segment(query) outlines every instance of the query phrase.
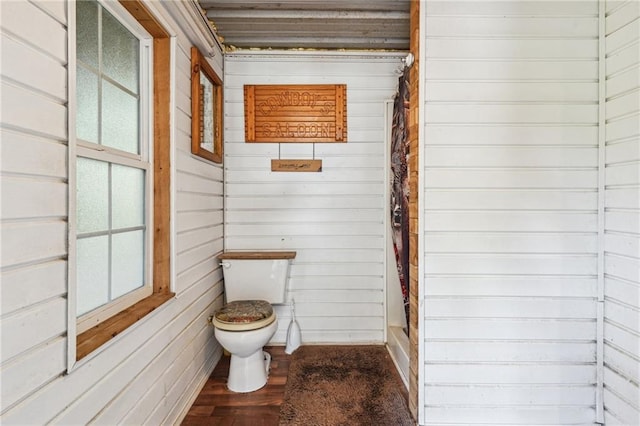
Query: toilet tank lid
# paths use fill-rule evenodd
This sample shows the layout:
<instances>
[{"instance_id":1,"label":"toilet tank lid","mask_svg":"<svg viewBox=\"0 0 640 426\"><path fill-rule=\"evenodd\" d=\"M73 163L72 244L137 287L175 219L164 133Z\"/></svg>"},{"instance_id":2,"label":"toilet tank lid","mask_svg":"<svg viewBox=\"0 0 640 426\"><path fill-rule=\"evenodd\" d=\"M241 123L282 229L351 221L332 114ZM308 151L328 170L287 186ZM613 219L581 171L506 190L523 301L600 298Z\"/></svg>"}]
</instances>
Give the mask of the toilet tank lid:
<instances>
[{"instance_id":1,"label":"toilet tank lid","mask_svg":"<svg viewBox=\"0 0 640 426\"><path fill-rule=\"evenodd\" d=\"M294 259L297 253L294 251L229 251L221 253L217 258L222 260L227 259L238 259L261 260L288 259Z\"/></svg>"}]
</instances>

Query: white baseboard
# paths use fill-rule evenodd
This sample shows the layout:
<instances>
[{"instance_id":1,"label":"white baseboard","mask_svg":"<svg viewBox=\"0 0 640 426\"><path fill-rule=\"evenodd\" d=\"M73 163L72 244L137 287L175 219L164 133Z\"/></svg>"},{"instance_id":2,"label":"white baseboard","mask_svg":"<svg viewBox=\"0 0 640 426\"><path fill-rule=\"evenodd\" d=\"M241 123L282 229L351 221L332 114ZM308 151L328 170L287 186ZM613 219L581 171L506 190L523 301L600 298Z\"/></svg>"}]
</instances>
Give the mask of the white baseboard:
<instances>
[{"instance_id":1,"label":"white baseboard","mask_svg":"<svg viewBox=\"0 0 640 426\"><path fill-rule=\"evenodd\" d=\"M387 336L388 338L387 347L391 357L407 389L409 388L409 340L403 329L398 326L389 326Z\"/></svg>"}]
</instances>

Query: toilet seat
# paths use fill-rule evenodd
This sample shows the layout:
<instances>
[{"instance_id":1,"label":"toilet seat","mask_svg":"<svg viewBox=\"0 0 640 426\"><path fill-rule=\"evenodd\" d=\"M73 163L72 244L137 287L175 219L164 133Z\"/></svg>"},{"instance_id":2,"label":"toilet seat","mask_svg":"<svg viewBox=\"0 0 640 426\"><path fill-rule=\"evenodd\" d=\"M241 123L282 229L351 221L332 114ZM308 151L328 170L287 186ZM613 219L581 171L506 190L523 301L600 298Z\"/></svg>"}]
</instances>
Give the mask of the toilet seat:
<instances>
[{"instance_id":1,"label":"toilet seat","mask_svg":"<svg viewBox=\"0 0 640 426\"><path fill-rule=\"evenodd\" d=\"M221 330L234 331L246 331L259 329L267 326L275 321L276 316L270 303L263 300L241 300L229 302L215 312L212 322L215 327Z\"/></svg>"}]
</instances>

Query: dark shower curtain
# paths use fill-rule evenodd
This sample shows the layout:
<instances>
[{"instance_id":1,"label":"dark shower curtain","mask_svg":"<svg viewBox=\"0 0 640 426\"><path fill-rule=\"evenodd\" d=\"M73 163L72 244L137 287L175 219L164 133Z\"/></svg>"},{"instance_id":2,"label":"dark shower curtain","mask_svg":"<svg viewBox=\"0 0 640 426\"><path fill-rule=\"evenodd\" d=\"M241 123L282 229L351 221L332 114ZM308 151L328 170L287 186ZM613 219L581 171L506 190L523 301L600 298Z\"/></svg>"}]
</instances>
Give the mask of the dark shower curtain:
<instances>
[{"instance_id":1,"label":"dark shower curtain","mask_svg":"<svg viewBox=\"0 0 640 426\"><path fill-rule=\"evenodd\" d=\"M409 68L405 67L403 72L399 79L398 92L394 100L391 142L391 172L392 172L390 201L392 234L396 262L403 298L405 314L407 321L407 335L409 331L409 192L409 173L408 169L409 149L408 119L409 115Z\"/></svg>"}]
</instances>

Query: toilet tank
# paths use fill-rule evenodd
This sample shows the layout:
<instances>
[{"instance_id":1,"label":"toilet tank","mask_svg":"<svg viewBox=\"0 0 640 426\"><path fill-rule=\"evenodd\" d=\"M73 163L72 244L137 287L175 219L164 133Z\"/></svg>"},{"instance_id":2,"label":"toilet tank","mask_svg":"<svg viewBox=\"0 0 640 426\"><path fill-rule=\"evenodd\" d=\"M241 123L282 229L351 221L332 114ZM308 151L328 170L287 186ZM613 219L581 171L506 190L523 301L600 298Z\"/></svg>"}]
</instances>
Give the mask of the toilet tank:
<instances>
[{"instance_id":1,"label":"toilet tank","mask_svg":"<svg viewBox=\"0 0 640 426\"><path fill-rule=\"evenodd\" d=\"M218 256L222 266L226 298L227 302L238 300L265 300L271 303L285 303L287 285L290 262L296 256L296 252L253 251L249 252L237 251L228 251Z\"/></svg>"}]
</instances>

